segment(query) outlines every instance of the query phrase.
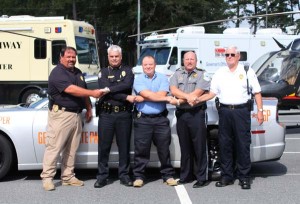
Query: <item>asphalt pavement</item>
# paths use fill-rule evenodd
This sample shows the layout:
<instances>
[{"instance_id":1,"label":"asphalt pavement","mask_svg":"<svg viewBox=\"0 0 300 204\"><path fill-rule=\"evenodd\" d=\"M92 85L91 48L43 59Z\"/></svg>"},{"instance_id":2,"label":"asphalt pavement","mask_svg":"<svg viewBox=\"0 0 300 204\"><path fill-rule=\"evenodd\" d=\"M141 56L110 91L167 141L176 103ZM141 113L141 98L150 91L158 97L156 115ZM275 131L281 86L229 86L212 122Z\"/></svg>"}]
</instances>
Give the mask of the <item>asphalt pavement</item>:
<instances>
[{"instance_id":1,"label":"asphalt pavement","mask_svg":"<svg viewBox=\"0 0 300 204\"><path fill-rule=\"evenodd\" d=\"M191 183L175 187L171 187L164 184L160 178L159 169L148 169L146 174L148 179L146 184L141 188L127 187L120 185L117 175L117 170L111 170L110 175L110 181L108 185L100 189L95 189L93 185L95 181L96 169L88 170L76 170L76 176L85 181L85 186L81 187L61 186L59 178L59 171L55 178L56 190L51 192L45 192L42 188L42 184L39 175L41 170L31 171L25 171L13 172L2 181L0 183L0 203L105 203L158 203L156 204L165 203L205 203L209 204L244 203L256 204L265 203L275 204L279 203L286 204L300 203L300 128L287 128L286 145L285 151L280 160L276 161L257 163L253 163L251 172L252 178L252 186L251 190L242 190L236 181L233 185L222 188L215 188L215 181L213 181L206 187L198 189L193 189ZM177 168L177 179L179 172Z\"/></svg>"}]
</instances>

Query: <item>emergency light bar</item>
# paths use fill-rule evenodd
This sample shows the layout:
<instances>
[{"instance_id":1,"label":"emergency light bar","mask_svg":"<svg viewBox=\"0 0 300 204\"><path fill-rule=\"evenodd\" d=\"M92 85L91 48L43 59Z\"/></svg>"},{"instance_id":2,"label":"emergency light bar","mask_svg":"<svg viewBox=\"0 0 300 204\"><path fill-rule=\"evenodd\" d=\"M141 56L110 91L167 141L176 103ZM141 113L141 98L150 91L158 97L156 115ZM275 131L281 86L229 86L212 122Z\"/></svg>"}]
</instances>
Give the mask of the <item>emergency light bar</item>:
<instances>
[{"instance_id":1,"label":"emergency light bar","mask_svg":"<svg viewBox=\"0 0 300 204\"><path fill-rule=\"evenodd\" d=\"M62 32L62 28L60 27L55 27L55 33L61 33Z\"/></svg>"}]
</instances>

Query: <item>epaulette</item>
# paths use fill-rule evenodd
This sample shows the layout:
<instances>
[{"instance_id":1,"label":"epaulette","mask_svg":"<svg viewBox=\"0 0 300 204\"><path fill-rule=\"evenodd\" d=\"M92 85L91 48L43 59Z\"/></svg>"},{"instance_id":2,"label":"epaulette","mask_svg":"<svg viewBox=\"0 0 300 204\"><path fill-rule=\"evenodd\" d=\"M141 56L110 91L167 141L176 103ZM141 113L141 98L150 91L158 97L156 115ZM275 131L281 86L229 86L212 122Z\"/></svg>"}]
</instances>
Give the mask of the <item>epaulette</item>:
<instances>
[{"instance_id":1,"label":"epaulette","mask_svg":"<svg viewBox=\"0 0 300 204\"><path fill-rule=\"evenodd\" d=\"M196 70L201 71L205 71L205 69L203 69L196 67Z\"/></svg>"},{"instance_id":2,"label":"epaulette","mask_svg":"<svg viewBox=\"0 0 300 204\"><path fill-rule=\"evenodd\" d=\"M183 66L178 68L177 67L176 71L180 71L185 69L184 68Z\"/></svg>"}]
</instances>

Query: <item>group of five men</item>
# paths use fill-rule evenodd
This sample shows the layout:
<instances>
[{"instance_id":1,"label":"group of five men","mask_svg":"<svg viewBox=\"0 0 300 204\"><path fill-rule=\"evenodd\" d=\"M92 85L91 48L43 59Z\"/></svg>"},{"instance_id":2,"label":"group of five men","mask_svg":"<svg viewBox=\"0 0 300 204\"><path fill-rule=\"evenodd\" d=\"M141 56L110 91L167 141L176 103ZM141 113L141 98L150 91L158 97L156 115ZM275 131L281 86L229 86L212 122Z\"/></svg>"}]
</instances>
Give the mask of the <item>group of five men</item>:
<instances>
[{"instance_id":1,"label":"group of five men","mask_svg":"<svg viewBox=\"0 0 300 204\"><path fill-rule=\"evenodd\" d=\"M119 153L119 167L118 171L120 183L126 186L143 187L145 180L145 170L150 158L150 151L152 142L156 147L159 160L161 165L160 170L163 182L171 186L188 183L196 180L193 187L198 188L208 185L208 160L206 136L206 101L218 95L221 104L219 110L219 132L222 178L216 184L217 188L233 184L235 177L239 179L242 189L250 189L249 173L251 168L250 153L250 145L251 141L250 132L250 112L248 103L249 97L245 84L247 78L258 108L257 118L260 124L263 122L262 103L258 81L252 68L247 73L239 63L239 50L235 47L228 47L225 54L228 67L218 70L211 81L205 71L197 68L197 55L191 51L185 53L183 61L184 67L177 70L169 80L165 75L155 71L156 64L153 56L145 56L142 61L143 73L135 78L131 68L122 64L122 49L116 45L112 45L108 50L108 56L109 66L100 70L98 77L99 89L93 90L87 90L81 71L75 67L77 50L68 46L61 53L60 64L50 73L48 94L50 101L49 105L47 137L42 176L44 190L55 190L53 179L56 172L56 164L60 153L62 153L61 177L63 185L81 186L85 184L75 177L74 168L75 154L78 147L82 128L80 116L82 109L87 109L86 116L87 123L91 120L91 103L88 96L99 98L98 104L99 110L98 135L98 168L97 179L94 185L95 188L101 188L108 184L109 170L108 165L110 150L115 135ZM168 118L167 103L175 105L177 122L176 126L181 152L180 178L177 182L174 178L174 170L171 164L169 147L171 143L171 135L170 122ZM130 147L132 120L134 135L134 160L133 171L134 181L130 176ZM234 155L238 158L235 164ZM135 94L131 94L133 89Z\"/></svg>"}]
</instances>

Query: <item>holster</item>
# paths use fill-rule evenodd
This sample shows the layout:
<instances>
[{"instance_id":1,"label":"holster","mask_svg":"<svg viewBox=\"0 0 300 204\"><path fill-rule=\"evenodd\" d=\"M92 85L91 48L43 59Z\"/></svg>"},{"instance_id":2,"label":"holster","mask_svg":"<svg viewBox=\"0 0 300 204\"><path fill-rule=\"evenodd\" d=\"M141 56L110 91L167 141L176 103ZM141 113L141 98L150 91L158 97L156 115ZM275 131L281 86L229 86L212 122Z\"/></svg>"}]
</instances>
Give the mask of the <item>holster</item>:
<instances>
[{"instance_id":1,"label":"holster","mask_svg":"<svg viewBox=\"0 0 300 204\"><path fill-rule=\"evenodd\" d=\"M248 109L249 111L253 111L254 107L254 99L252 98L250 99L248 99L247 103Z\"/></svg>"},{"instance_id":2,"label":"holster","mask_svg":"<svg viewBox=\"0 0 300 204\"><path fill-rule=\"evenodd\" d=\"M215 100L215 105L218 111L220 109L221 105L221 104L218 97L216 97Z\"/></svg>"}]
</instances>

